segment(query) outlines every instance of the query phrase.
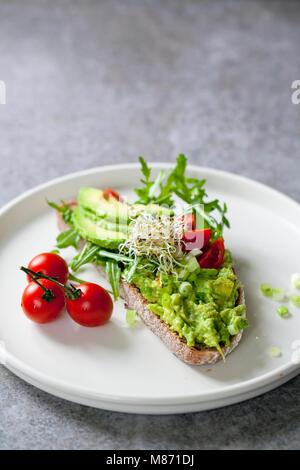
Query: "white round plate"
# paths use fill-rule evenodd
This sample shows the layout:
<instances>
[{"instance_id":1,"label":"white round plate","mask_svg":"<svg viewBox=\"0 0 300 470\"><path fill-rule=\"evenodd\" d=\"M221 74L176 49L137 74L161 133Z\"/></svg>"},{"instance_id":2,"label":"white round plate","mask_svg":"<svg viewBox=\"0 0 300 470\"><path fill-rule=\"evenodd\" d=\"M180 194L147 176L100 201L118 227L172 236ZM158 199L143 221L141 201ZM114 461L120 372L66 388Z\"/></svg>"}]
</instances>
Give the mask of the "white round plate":
<instances>
[{"instance_id":1,"label":"white round plate","mask_svg":"<svg viewBox=\"0 0 300 470\"><path fill-rule=\"evenodd\" d=\"M20 307L20 298L26 283L25 275L19 269L20 265L25 264L35 255L54 248L57 231L55 213L46 205L45 198L55 202L75 198L80 186L112 187L133 198L133 188L139 184L140 172L138 164L124 164L80 172L52 181L26 193L3 208L0 213L0 262L1 296L0 336L2 362L13 372L28 382L48 392L72 401L104 409L127 412L160 414L188 412L214 408L241 401L273 389L299 373L299 366L292 361L292 343L300 338L300 310L287 303L292 314L283 320L276 312L277 303L262 296L259 289L260 283L268 282L276 286L289 286L290 274L300 271L300 208L296 202L265 186L240 176L205 168L189 167L189 176L207 179L208 196L227 202L232 229L225 232L225 243L232 251L238 275L245 287L247 311L250 326L244 333L241 343L227 358L226 363L220 362L212 366L189 366L178 360L140 320L132 327L126 326L124 305L121 300L115 304L112 320L104 326L92 329L80 327L65 314L55 322L41 326L33 323L25 317ZM77 276L108 286L91 265ZM269 351L272 346L278 347L282 354L277 358L271 357ZM162 168L170 169L169 164L152 164L155 174ZM71 248L64 252L68 261L74 253Z\"/></svg>"}]
</instances>

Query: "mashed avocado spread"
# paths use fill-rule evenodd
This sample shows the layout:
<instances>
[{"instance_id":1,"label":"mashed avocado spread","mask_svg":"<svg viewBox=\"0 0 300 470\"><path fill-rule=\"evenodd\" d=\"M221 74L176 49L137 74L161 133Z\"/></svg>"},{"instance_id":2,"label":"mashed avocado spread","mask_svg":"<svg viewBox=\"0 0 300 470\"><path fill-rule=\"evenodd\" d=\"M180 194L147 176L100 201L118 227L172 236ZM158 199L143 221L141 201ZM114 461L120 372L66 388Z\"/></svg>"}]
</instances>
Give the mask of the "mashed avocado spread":
<instances>
[{"instance_id":1,"label":"mashed avocado spread","mask_svg":"<svg viewBox=\"0 0 300 470\"><path fill-rule=\"evenodd\" d=\"M244 317L245 305L237 305L239 283L232 269L232 260L229 250L226 250L224 261L219 270L197 268L191 272L183 267L176 268L176 272L164 276L160 279L156 278L154 273L149 270L146 262L142 262L131 279L131 283L135 285L149 302L149 309L159 315L162 320L169 325L170 329L186 340L188 345L193 346L197 343L204 344L208 347L215 347L219 350L222 345L230 345L230 337L248 326L248 320ZM124 275L126 276L126 269Z\"/></svg>"}]
</instances>

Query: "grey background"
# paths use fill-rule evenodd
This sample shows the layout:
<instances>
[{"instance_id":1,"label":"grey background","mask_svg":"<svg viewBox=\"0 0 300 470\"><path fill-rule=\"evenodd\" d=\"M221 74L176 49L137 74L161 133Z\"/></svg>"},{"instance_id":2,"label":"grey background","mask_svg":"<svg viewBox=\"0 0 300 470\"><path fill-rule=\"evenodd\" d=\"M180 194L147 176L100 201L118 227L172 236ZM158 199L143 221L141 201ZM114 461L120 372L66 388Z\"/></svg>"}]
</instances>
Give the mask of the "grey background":
<instances>
[{"instance_id":1,"label":"grey background","mask_svg":"<svg viewBox=\"0 0 300 470\"><path fill-rule=\"evenodd\" d=\"M7 104L0 106L0 205L25 190L54 177L88 167L136 160L141 153L149 161L174 161L179 152L185 152L191 163L223 169L251 177L278 189L300 201L299 123L300 107L291 103L291 82L300 78L300 3L295 1L212 1L74 0L0 0L0 77L7 85ZM29 386L0 366L0 449L34 448L99 449L169 448L272 449L300 448L300 376L274 391L246 402L217 410L188 415L158 417L128 415L95 410L58 399Z\"/></svg>"}]
</instances>

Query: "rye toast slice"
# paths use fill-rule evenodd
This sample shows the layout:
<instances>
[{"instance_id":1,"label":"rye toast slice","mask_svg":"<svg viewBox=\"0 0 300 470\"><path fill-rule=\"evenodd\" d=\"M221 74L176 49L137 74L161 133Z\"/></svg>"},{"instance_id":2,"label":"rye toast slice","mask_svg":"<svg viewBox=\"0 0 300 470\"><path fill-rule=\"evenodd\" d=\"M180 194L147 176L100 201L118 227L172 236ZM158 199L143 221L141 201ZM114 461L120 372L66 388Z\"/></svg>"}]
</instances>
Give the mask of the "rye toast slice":
<instances>
[{"instance_id":1,"label":"rye toast slice","mask_svg":"<svg viewBox=\"0 0 300 470\"><path fill-rule=\"evenodd\" d=\"M121 279L120 284L120 295L123 299L127 308L135 310L144 323L169 349L174 355L186 363L193 365L213 364L222 358L220 352L214 347L209 348L202 344L199 344L193 347L187 345L184 339L180 338L178 334L170 330L169 326L161 320L159 316L153 312L148 307L148 301L143 297L138 289L133 285ZM222 347L222 351L225 357L237 346L242 336L242 330L238 334L231 337L230 345ZM61 212L57 211L58 227L61 232L70 228L63 219ZM239 296L235 305L245 304L244 293L243 287L239 286ZM77 205L77 200L72 200L66 204L73 210ZM98 272L106 278L106 274L102 266L97 266Z\"/></svg>"}]
</instances>

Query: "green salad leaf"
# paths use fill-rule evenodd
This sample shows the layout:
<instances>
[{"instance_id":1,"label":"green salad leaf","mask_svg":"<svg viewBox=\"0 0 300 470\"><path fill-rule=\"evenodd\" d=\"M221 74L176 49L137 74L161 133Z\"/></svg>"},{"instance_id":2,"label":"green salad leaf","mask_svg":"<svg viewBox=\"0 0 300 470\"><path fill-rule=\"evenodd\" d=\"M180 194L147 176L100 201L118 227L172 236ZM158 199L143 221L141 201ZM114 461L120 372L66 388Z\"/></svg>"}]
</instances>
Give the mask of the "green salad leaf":
<instances>
[{"instance_id":1,"label":"green salad leaf","mask_svg":"<svg viewBox=\"0 0 300 470\"><path fill-rule=\"evenodd\" d=\"M163 186L163 181L165 180L166 172L163 170L160 171L157 177L154 181L150 181L151 170L143 158L139 156L139 160L141 164L141 170L144 177L141 181L145 187L141 188L136 188L135 191L139 199L137 203L146 205L152 202L152 203L161 204L163 201L167 204L173 202L168 200L169 198L169 191L166 191L167 185ZM159 197L155 195L160 188L160 192Z\"/></svg>"},{"instance_id":2,"label":"green salad leaf","mask_svg":"<svg viewBox=\"0 0 300 470\"><path fill-rule=\"evenodd\" d=\"M62 203L60 206L50 201L46 200L48 205L52 208L62 213L63 220L68 224L71 225L71 220L72 212L73 212L71 208L63 201L60 202Z\"/></svg>"},{"instance_id":3,"label":"green salad leaf","mask_svg":"<svg viewBox=\"0 0 300 470\"><path fill-rule=\"evenodd\" d=\"M106 259L107 258L112 259L119 262L126 263L131 263L132 261L132 259L131 258L121 254L102 249L99 249L97 256L98 258L102 258Z\"/></svg>"},{"instance_id":4,"label":"green salad leaf","mask_svg":"<svg viewBox=\"0 0 300 470\"><path fill-rule=\"evenodd\" d=\"M108 260L105 266L105 270L112 288L113 296L115 301L118 299L119 295L119 289L121 274L121 269L116 261L112 260Z\"/></svg>"},{"instance_id":5,"label":"green salad leaf","mask_svg":"<svg viewBox=\"0 0 300 470\"><path fill-rule=\"evenodd\" d=\"M212 232L212 241L222 236L224 226L230 228L229 222L226 216L227 212L227 204L221 205L218 199L207 201L207 194L204 188L206 180L204 179L189 178L185 176L187 161L186 157L181 153L177 159L175 168L166 176L164 169L160 172L155 180L151 182L151 170L142 157L139 157L142 172L145 178L141 180L144 186L143 188L136 188L135 191L139 198L135 203L147 204L154 203L170 206L174 205L174 195L189 205L192 212L196 218L197 228L210 228Z\"/></svg>"},{"instance_id":6,"label":"green salad leaf","mask_svg":"<svg viewBox=\"0 0 300 470\"><path fill-rule=\"evenodd\" d=\"M74 257L70 264L71 269L75 272L81 267L86 264L94 262L96 258L97 252L99 251L99 247L89 242L87 242L82 250L79 254Z\"/></svg>"},{"instance_id":7,"label":"green salad leaf","mask_svg":"<svg viewBox=\"0 0 300 470\"><path fill-rule=\"evenodd\" d=\"M78 248L78 241L80 240L80 236L78 234L75 230L71 228L59 234L56 239L56 246L61 249L66 248L70 246L74 246L77 250Z\"/></svg>"}]
</instances>

